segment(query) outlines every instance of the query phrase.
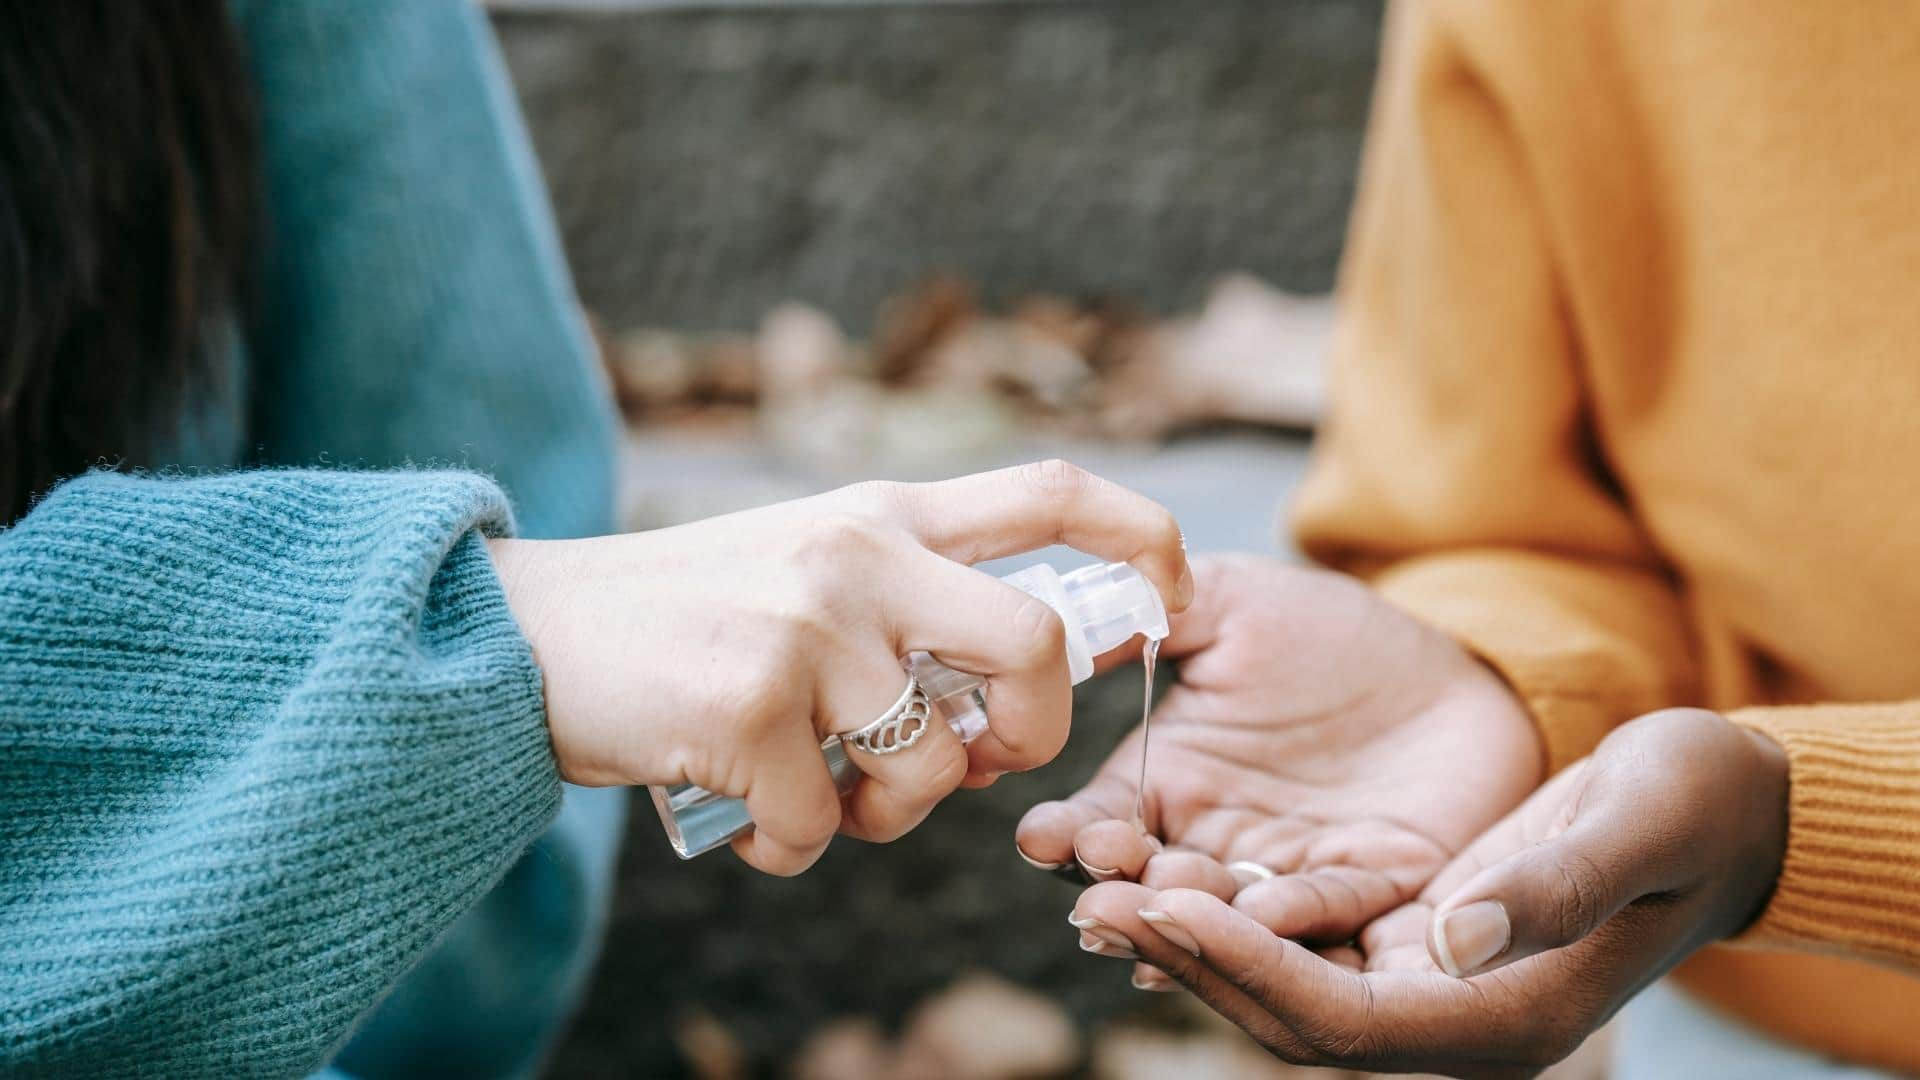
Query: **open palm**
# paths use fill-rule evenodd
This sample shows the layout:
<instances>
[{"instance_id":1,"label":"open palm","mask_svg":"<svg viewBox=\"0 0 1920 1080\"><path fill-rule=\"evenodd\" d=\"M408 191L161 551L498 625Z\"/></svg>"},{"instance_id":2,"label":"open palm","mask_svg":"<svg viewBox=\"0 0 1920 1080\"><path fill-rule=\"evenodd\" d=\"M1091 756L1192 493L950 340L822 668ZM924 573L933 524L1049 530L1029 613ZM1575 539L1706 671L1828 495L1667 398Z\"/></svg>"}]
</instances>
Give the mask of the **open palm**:
<instances>
[{"instance_id":1,"label":"open palm","mask_svg":"<svg viewBox=\"0 0 1920 1080\"><path fill-rule=\"evenodd\" d=\"M1022 821L1016 839L1026 858L1040 865L1075 863L1093 880L1135 879L1155 888L1190 887L1213 892L1281 935L1342 949L1371 920L1408 902L1470 841L1523 799L1540 781L1540 749L1525 709L1497 676L1447 636L1407 615L1350 578L1247 555L1195 560L1196 601L1176 623L1161 655L1179 661L1179 681L1155 710L1144 804L1145 835L1131 825L1143 732L1133 731L1085 788L1064 801L1036 805Z\"/></svg>"}]
</instances>

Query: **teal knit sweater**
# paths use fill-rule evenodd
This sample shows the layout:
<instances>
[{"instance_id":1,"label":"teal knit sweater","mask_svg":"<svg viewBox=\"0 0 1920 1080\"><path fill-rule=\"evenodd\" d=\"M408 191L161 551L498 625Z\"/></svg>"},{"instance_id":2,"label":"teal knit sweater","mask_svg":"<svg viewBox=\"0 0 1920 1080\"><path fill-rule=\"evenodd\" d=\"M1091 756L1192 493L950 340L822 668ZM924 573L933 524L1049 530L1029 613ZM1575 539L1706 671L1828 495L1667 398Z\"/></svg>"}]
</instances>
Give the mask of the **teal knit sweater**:
<instances>
[{"instance_id":1,"label":"teal knit sweater","mask_svg":"<svg viewBox=\"0 0 1920 1080\"><path fill-rule=\"evenodd\" d=\"M613 424L558 252L536 173L483 19L468 0L235 0L258 81L272 222L257 319L249 322L222 393L188 408L155 474L93 474L63 483L0 538L0 1075L301 1075L328 1064L360 1075L528 1071L577 991L602 917L620 806L601 793L563 793L547 743L540 676L506 606L480 536L513 529L555 537L609 529Z\"/></svg>"}]
</instances>

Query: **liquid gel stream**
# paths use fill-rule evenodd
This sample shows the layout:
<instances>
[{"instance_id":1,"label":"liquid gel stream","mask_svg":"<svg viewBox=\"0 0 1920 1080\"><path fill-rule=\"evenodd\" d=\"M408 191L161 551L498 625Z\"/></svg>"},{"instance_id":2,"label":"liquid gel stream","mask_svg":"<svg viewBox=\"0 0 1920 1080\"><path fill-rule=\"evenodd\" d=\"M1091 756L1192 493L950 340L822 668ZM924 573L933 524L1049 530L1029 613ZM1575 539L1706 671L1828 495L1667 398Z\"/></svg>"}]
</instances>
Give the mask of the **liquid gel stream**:
<instances>
[{"instance_id":1,"label":"liquid gel stream","mask_svg":"<svg viewBox=\"0 0 1920 1080\"><path fill-rule=\"evenodd\" d=\"M1093 659L1140 635L1147 636L1149 659L1168 632L1165 611L1152 585L1128 565L1096 563L1062 574L1045 565L1032 566L1002 579L1049 604L1063 619L1070 675L1075 686L1093 674ZM649 789L673 848L681 858L690 858L724 844L753 826L744 800L715 793L690 783ZM902 661L912 668L929 700L935 718L945 721L966 742L987 730L985 683L981 677L944 667L925 653L916 653ZM843 791L851 788L859 773L837 737L831 736L821 744L831 772Z\"/></svg>"},{"instance_id":2,"label":"liquid gel stream","mask_svg":"<svg viewBox=\"0 0 1920 1080\"><path fill-rule=\"evenodd\" d=\"M1141 726L1142 734L1141 758L1139 766L1132 822L1135 829L1143 834L1151 836L1144 819L1144 795L1147 778L1148 753L1150 741L1150 723L1157 656L1162 638L1150 638L1145 644L1143 651L1144 683Z\"/></svg>"}]
</instances>

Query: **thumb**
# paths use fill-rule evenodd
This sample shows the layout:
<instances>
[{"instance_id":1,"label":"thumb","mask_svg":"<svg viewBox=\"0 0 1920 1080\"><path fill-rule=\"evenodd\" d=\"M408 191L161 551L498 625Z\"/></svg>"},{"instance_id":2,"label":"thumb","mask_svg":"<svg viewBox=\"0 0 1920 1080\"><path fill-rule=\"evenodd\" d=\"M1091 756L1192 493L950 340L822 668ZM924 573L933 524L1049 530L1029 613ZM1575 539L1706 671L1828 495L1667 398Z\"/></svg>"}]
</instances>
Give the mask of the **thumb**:
<instances>
[{"instance_id":1,"label":"thumb","mask_svg":"<svg viewBox=\"0 0 1920 1080\"><path fill-rule=\"evenodd\" d=\"M1461 978L1501 967L1537 953L1570 945L1588 936L1634 900L1664 888L1659 867L1667 860L1650 857L1629 840L1635 832L1610 814L1583 813L1564 832L1515 853L1481 871L1438 906L1428 932L1428 950L1435 963L1449 975Z\"/></svg>"}]
</instances>

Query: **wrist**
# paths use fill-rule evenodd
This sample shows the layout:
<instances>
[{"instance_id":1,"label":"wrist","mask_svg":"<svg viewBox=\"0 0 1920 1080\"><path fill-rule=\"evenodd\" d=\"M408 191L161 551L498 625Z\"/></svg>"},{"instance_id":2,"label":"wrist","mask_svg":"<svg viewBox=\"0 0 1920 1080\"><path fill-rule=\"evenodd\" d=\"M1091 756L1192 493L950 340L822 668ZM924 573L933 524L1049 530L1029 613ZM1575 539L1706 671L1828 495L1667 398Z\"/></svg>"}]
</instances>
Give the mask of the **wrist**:
<instances>
[{"instance_id":1,"label":"wrist","mask_svg":"<svg viewBox=\"0 0 1920 1080\"><path fill-rule=\"evenodd\" d=\"M1525 740L1534 750L1535 770L1528 790L1537 787L1552 777L1551 754L1546 735L1526 701L1513 684L1499 668L1480 655L1467 652L1478 674L1476 681L1488 687L1488 693L1498 698L1508 714L1515 718L1515 728L1526 732Z\"/></svg>"},{"instance_id":2,"label":"wrist","mask_svg":"<svg viewBox=\"0 0 1920 1080\"><path fill-rule=\"evenodd\" d=\"M513 538L487 537L484 541L509 611L533 653L536 665L540 665L541 657L537 633L540 623L533 600L539 591L531 580L529 547L538 543Z\"/></svg>"},{"instance_id":3,"label":"wrist","mask_svg":"<svg viewBox=\"0 0 1920 1080\"><path fill-rule=\"evenodd\" d=\"M1785 861L1789 829L1790 762L1784 747L1763 732L1727 721L1741 737L1739 743L1740 769L1735 781L1744 811L1740 817L1746 824L1732 881L1736 893L1729 899L1736 919L1728 937L1745 930L1761 916L1771 899Z\"/></svg>"}]
</instances>

